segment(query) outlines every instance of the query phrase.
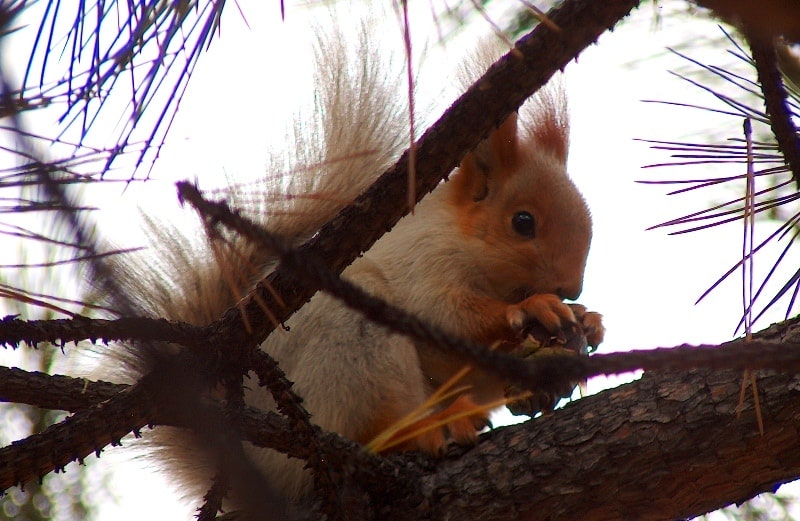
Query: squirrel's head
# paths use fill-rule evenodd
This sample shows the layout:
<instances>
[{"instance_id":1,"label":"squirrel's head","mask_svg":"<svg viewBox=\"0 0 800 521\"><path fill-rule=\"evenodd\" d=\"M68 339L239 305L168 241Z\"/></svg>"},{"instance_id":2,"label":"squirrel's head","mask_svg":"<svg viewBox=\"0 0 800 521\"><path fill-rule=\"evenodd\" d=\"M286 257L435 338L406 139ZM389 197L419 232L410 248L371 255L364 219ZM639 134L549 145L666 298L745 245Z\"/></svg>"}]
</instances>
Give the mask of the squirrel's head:
<instances>
[{"instance_id":1,"label":"squirrel's head","mask_svg":"<svg viewBox=\"0 0 800 521\"><path fill-rule=\"evenodd\" d=\"M517 302L534 293L551 293L566 299L576 299L581 291L584 271L591 238L591 218L585 201L566 173L568 142L568 127L563 98L559 91L538 97L532 111L522 113L526 120L513 114L473 151L466 156L448 184L448 203L454 205L459 227L476 262L475 281L478 289L508 302Z\"/></svg>"}]
</instances>

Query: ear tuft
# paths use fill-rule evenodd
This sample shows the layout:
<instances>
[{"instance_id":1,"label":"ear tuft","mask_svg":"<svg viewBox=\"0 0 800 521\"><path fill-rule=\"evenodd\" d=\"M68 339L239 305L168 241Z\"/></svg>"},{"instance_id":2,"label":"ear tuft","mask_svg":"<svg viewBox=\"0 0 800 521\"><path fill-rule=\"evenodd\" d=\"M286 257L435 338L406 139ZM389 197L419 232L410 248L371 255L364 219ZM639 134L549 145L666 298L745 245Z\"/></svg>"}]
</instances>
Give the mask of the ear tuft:
<instances>
[{"instance_id":1,"label":"ear tuft","mask_svg":"<svg viewBox=\"0 0 800 521\"><path fill-rule=\"evenodd\" d=\"M566 96L561 80L552 81L537 92L527 104L526 108L530 111L529 116L533 123L531 130L532 136L539 146L549 151L562 163L566 163L569 149L569 123Z\"/></svg>"}]
</instances>

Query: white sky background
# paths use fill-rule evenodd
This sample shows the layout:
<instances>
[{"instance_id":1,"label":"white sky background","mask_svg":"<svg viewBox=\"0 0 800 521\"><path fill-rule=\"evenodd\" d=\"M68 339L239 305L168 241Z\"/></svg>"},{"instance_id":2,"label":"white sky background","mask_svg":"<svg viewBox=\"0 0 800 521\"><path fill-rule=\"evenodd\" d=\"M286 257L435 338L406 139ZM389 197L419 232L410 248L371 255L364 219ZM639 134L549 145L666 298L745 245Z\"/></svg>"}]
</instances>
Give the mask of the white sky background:
<instances>
[{"instance_id":1,"label":"white sky background","mask_svg":"<svg viewBox=\"0 0 800 521\"><path fill-rule=\"evenodd\" d=\"M698 140L697 134L721 126L705 112L640 102L652 99L714 104L713 99L666 72L687 67L685 61L666 53L664 47L722 37L715 23L698 17L664 17L660 29L653 29L653 7L647 3L631 20L587 50L566 71L572 121L570 173L586 197L593 212L595 230L581 303L604 314L608 334L600 352L694 343L717 343L731 338L741 312L741 288L738 274L696 307L694 300L741 255L741 226L735 225L671 238L663 231L644 231L649 226L705 207L710 198L731 197L711 191L690 196L665 196L666 188L634 184L637 179L683 178L710 173L705 169L674 168L642 170L642 165L667 161L669 156L633 139ZM238 0L251 28L245 26L232 3L223 18L221 34L200 61L150 183L132 185L121 198L119 186L105 190L102 223L118 238L122 229L133 245L142 242L136 227L136 206L140 204L148 211L177 206L173 181L196 178L220 185L221 173L251 178L263 173L269 144L280 141L296 107L297 79L307 73L308 45L295 42L309 35L305 11L289 4L286 22L281 22L277 2ZM99 519L139 519L152 515L154 504L169 488L155 471L127 470L120 478L119 505L106 505ZM159 499L159 518L187 518L192 508ZM689 49L692 56L723 65L733 60L721 50ZM117 449L108 449L100 461L118 468L125 456ZM729 117L722 119L730 137L740 137L741 120ZM420 89L438 89L446 78L420 77ZM411 26L428 25L429 8L416 10ZM757 329L782 318L783 309L776 309ZM589 383L592 393L611 384L600 379ZM434 69L445 70L455 62L450 58ZM453 49L472 40L470 36L450 45ZM759 234L766 234L770 223L758 224ZM771 266L763 262L755 268L762 273ZM668 7L685 3L662 2ZM0 364L6 354L0 350Z\"/></svg>"}]
</instances>

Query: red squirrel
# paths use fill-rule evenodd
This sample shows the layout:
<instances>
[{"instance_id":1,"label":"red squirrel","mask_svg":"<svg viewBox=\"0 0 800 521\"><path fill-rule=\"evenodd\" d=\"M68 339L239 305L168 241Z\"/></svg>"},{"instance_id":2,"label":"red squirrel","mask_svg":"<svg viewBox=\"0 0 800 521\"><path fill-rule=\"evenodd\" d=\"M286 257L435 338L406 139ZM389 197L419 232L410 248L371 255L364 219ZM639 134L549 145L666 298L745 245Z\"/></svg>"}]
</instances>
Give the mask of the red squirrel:
<instances>
[{"instance_id":1,"label":"red squirrel","mask_svg":"<svg viewBox=\"0 0 800 521\"><path fill-rule=\"evenodd\" d=\"M566 173L569 131L564 96L558 88L547 88L508 118L462 160L458 168L372 248L343 272L342 276L376 296L417 315L453 335L486 345L514 342L522 325L532 318L554 333L571 323L581 322L592 346L602 341L603 329L599 315L562 301L579 297L592 233L590 214L585 201ZM288 332L276 331L261 346L279 362L317 425L364 444L420 406L442 384L468 364L464 359L390 332L325 294L319 293L287 321ZM296 168L292 183L320 197L287 197L282 203L288 211L264 217L265 226L285 236L307 237L379 175L401 152L407 127L403 97L398 98L367 40L350 49L344 38L329 38L317 60L317 122L300 126L295 139L299 153L295 165L316 165L312 168ZM254 251L231 256L192 251L191 241L162 228L154 242L162 253L143 275L141 269L120 269L132 294L137 294L143 313L202 325L214 320L246 293L243 283L263 276L267 261ZM439 454L448 442L473 443L489 414L479 406L503 399L506 382L476 367L457 383L466 390L431 413L438 419L463 412L459 418L427 430L403 443L401 447ZM309 492L310 478L302 462L267 449L248 447L248 454L276 489L292 499ZM183 480L207 489L214 469L205 469L180 430L159 428L153 436L169 466L179 467ZM266 390L251 384L245 396L247 404L267 410L276 408ZM485 69L492 61L481 52L473 67ZM431 426L431 417L423 417L405 428Z\"/></svg>"}]
</instances>

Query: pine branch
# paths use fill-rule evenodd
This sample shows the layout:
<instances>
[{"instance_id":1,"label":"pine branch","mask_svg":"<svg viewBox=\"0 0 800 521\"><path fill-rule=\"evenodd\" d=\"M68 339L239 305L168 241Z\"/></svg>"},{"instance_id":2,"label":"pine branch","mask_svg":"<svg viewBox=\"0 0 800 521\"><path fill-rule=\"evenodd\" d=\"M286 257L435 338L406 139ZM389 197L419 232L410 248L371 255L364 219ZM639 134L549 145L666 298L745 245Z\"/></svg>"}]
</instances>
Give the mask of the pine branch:
<instances>
[{"instance_id":1,"label":"pine branch","mask_svg":"<svg viewBox=\"0 0 800 521\"><path fill-rule=\"evenodd\" d=\"M356 445L331 434L320 434L319 439L335 458L329 464L351 469L353 482L370 492L372 511L392 519L436 519L453 518L488 519L515 512L527 519L603 519L614 518L657 519L690 517L738 501L800 475L800 439L795 428L800 419L800 399L796 376L759 374L758 384L767 425L764 437L759 436L752 405L746 405L742 419L735 419L741 370L704 371L646 373L642 380L577 401L547 417L484 434L476 448L453 448L446 458L433 460L412 454L385 459L366 455ZM240 424L244 437L261 446L288 448L294 456L304 457L307 446L294 444L288 422L273 414L266 414L247 408ZM74 394L76 400L108 400L121 386L108 387L75 379L73 390L41 385L56 401L58 394ZM757 341L773 345L782 340L796 346L800 320L777 325L756 335ZM731 358L746 354L741 343L737 342L709 351L719 353L735 348ZM763 354L760 349L751 349L751 360L769 359L773 353ZM654 359L681 358L682 352L654 354ZM92 398L80 398L84 385ZM0 373L1 390L8 374ZM221 415L224 406L211 404ZM169 424L186 425L185 419ZM622 461L626 472L619 472Z\"/></svg>"},{"instance_id":2,"label":"pine branch","mask_svg":"<svg viewBox=\"0 0 800 521\"><path fill-rule=\"evenodd\" d=\"M745 64L755 69L755 74L739 73L727 67L715 66L676 52L680 56L715 78L735 87L744 98L728 95L706 83L679 76L714 96L732 110L724 110L688 103L666 103L756 121L770 126L771 138L746 146L747 137L730 139L726 144L706 144L648 140L654 148L671 151L674 161L652 164L647 167L686 165L730 164L733 171L727 174L706 178L648 181L652 184L671 184L679 186L670 195L701 189L729 187L738 192L738 184L744 182L751 171L758 184L753 194L752 207L748 206L745 196L729 198L723 202L650 227L681 227L669 234L683 234L741 221L742 216L751 211L757 216L781 219L781 223L763 239L744 257L740 258L701 295L697 302L703 299L744 264L755 258L770 256L768 272L763 276L748 308L753 309L756 303L766 300L753 321L758 320L782 298L789 296L786 314L788 318L794 305L800 271L786 265L785 261L800 235L796 229L800 219L800 214L790 208L800 197L796 166L800 165L800 138L793 120L798 116L796 100L791 92L787 92L777 61L775 32L763 31L769 24L756 28L752 27L753 18L735 18L731 20L743 26L742 32L751 44L750 54L735 36L722 29L732 48L728 52ZM760 14L768 13L770 9L790 9L788 4L770 2ZM765 294L770 285L780 277L785 279L771 297ZM733 10L754 8L744 3L729 4L720 7L729 7ZM785 242L779 251L770 252L767 246L776 246L781 241ZM766 109L756 107L755 100L762 100ZM789 269L788 273L780 273L781 266ZM795 14L800 16L800 8L794 6ZM761 22L773 16L768 14Z\"/></svg>"},{"instance_id":3,"label":"pine branch","mask_svg":"<svg viewBox=\"0 0 800 521\"><path fill-rule=\"evenodd\" d=\"M16 368L0 367L0 401L12 403L26 404L45 409L75 412L89 408L101 402L108 400L129 387L127 385L93 381L61 375L50 375L39 372L31 372Z\"/></svg>"},{"instance_id":4,"label":"pine branch","mask_svg":"<svg viewBox=\"0 0 800 521\"><path fill-rule=\"evenodd\" d=\"M407 477L405 471L389 461L365 453L360 446L333 433L324 433L314 425L310 436L301 433L287 420L274 413L266 413L248 406L234 413L226 406L213 399L199 397L186 382L188 369L179 363L168 370L160 371L162 380L150 375L152 393L143 393L139 399L130 400L132 386L26 371L15 368L0 368L0 401L29 404L37 407L74 412L80 418L83 412L95 410L104 403L115 404L125 400L134 412L155 403L137 423L139 429L145 425L189 428L208 440L209 452L215 452L222 437L238 432L240 437L260 447L275 449L293 457L308 460L323 454L328 471L347 472L370 476L362 482L382 496L393 493L408 494L414 480ZM23 455L32 447L38 447L52 438L63 441L62 431L77 432L60 424L34 438L30 437L0 451L0 462L9 464L7 474L0 473L0 492L17 483L16 465L30 465ZM227 471L228 478L241 485L242 465ZM55 470L56 461L47 461L54 464L48 471Z\"/></svg>"},{"instance_id":5,"label":"pine branch","mask_svg":"<svg viewBox=\"0 0 800 521\"><path fill-rule=\"evenodd\" d=\"M319 259L292 249L258 225L231 211L226 204L206 201L194 186L181 182L179 189L182 198L197 208L210 225L220 222L266 249L280 255L283 266L292 271L297 280L330 293L371 320L387 327L396 332L470 359L482 368L495 372L530 389L540 390L561 381L576 381L602 374L621 373L639 369L651 370L682 369L695 367L716 368L757 369L766 368L789 370L800 369L800 345L771 342L731 342L722 350L716 350L711 346L680 346L675 348L596 355L589 358L569 356L555 356L532 361L522 361L518 358L455 338L421 319L368 294L359 288L333 274ZM673 355L661 356L665 353L681 353Z\"/></svg>"},{"instance_id":6,"label":"pine branch","mask_svg":"<svg viewBox=\"0 0 800 521\"><path fill-rule=\"evenodd\" d=\"M800 372L800 342L780 331L797 327L800 318L761 332L755 341L735 340L722 345L683 346L603 354L596 354L590 357L579 357L564 355L554 355L533 360L513 358L517 365L523 367L522 374L542 374L540 382L550 378L547 373L574 380L601 375L619 374L638 370L655 371L701 369L710 370L772 370L787 373ZM27 373L18 369L0 368L0 396L3 400L34 405L39 407L61 409L73 411L80 410L102 399L107 399L124 388L118 385L102 382L90 383L85 380L56 375L52 376L39 373ZM308 450L310 440L292 428Z\"/></svg>"},{"instance_id":7,"label":"pine branch","mask_svg":"<svg viewBox=\"0 0 800 521\"><path fill-rule=\"evenodd\" d=\"M796 184L800 191L800 134L792 119L790 110L787 104L788 95L784 86L782 76L778 66L774 40L749 31L745 27L745 33L750 46L763 96L771 128L786 163L791 171Z\"/></svg>"},{"instance_id":8,"label":"pine branch","mask_svg":"<svg viewBox=\"0 0 800 521\"><path fill-rule=\"evenodd\" d=\"M552 380L568 380L575 381L594 376L624 373L637 370L673 370L697 368L714 369L769 369L789 372L800 371L800 344L791 343L781 339L771 339L767 341L746 342L742 340L728 342L722 350L713 345L685 346L594 355L588 358L565 355L554 355L531 360L524 360L508 355L501 356L479 346L475 348L486 352L488 356L462 351L455 351L460 354L473 357L482 367L497 372L502 376L517 379L528 386L539 388ZM283 384L277 384L275 397L283 403L300 400L290 389L290 383L283 378ZM197 345L194 336L176 336L171 327L167 327L165 337L154 333L151 338ZM112 321L81 319L81 327L87 327L96 322L116 331L116 322L126 322L130 319ZM282 381L275 374L276 367L269 369L264 366L259 371L259 376L272 381ZM53 321L36 321L34 329L47 329L50 323L57 325L74 321L57 320ZM297 412L289 412L296 421L307 421L307 413L298 405ZM11 389L19 380L8 379L0 385L0 389ZM42 390L50 386L33 382L29 387L26 383L22 388ZM137 318L149 326L170 323ZM48 401L42 403L25 400L23 402L49 408ZM259 355L261 361L251 363L256 367L262 367L266 354ZM217 359L222 354L210 349L209 359ZM85 339L73 337L69 341ZM54 389L59 389L58 384L52 384ZM12 320L12 325L22 321Z\"/></svg>"},{"instance_id":9,"label":"pine branch","mask_svg":"<svg viewBox=\"0 0 800 521\"><path fill-rule=\"evenodd\" d=\"M128 390L132 386L58 375L49 375L44 373L26 371L21 369L0 367L0 400L6 402L24 404L46 409L80 412L112 399L121 393ZM294 457L303 458L309 447L305 444L296 444L292 434L289 422L274 413L265 413L251 407L246 407L241 413L241 417L235 423L241 424L245 438L260 446L280 450ZM178 427L189 427L185 420L164 408L155 411L147 423ZM213 401L207 401L207 407L217 407L222 414L222 405Z\"/></svg>"},{"instance_id":10,"label":"pine branch","mask_svg":"<svg viewBox=\"0 0 800 521\"><path fill-rule=\"evenodd\" d=\"M65 4L48 0L42 13L33 44L28 51L29 60L21 88L15 92L22 108L45 106L57 102L64 105L59 136L47 140L58 141L71 129L79 130L80 137L76 152L88 142L101 113L124 123L113 133L114 146L104 149L105 161L101 166L99 177L103 177L119 157L128 153L136 154L131 180L142 166L155 161L169 131L182 97L201 54L210 44L220 27L225 2L186 0L167 2L148 0L130 3L116 0ZM58 55L65 57L69 65L60 69ZM124 100L127 94L129 102L120 104L108 100ZM65 22L69 25L65 35L61 35ZM115 119L110 111L118 112Z\"/></svg>"},{"instance_id":11,"label":"pine branch","mask_svg":"<svg viewBox=\"0 0 800 521\"><path fill-rule=\"evenodd\" d=\"M149 381L146 377L136 385L124 390L109 400L80 411L43 431L0 449L0 491L41 477L50 472L59 472L71 461L82 462L85 457L92 453L100 453L108 444L117 445L122 437L132 432L138 437L141 428L148 424L152 411L157 405Z\"/></svg>"},{"instance_id":12,"label":"pine branch","mask_svg":"<svg viewBox=\"0 0 800 521\"><path fill-rule=\"evenodd\" d=\"M55 216L50 222L51 226L62 223L66 228L67 239L71 248L85 254L79 257L74 257L68 262L82 262L87 266L89 279L94 281L106 294L118 296L119 310L128 315L132 315L132 308L121 296L125 294L119 287L107 263L103 262L103 254L97 242L93 225L85 216L85 211L92 209L73 203L74 195L67 190L76 181L86 182L91 178L61 171L56 164L49 164L40 160L40 156L34 149L30 142L29 134L23 131L23 126L16 113L7 116L11 121L17 152L27 158L24 166L10 183L4 183L0 186L20 189L24 186L31 185L41 192L41 201L37 200L30 206L34 211L49 210L55 211ZM0 75L0 102L4 106L9 106L14 104L13 95L6 78ZM23 177L19 177L23 170L27 174Z\"/></svg>"},{"instance_id":13,"label":"pine branch","mask_svg":"<svg viewBox=\"0 0 800 521\"><path fill-rule=\"evenodd\" d=\"M71 319L39 320L26 321L13 316L8 316L0 320L0 345L15 347L25 344L32 346L45 342L64 347L67 343L88 340L92 342L100 341L105 342L134 340L143 343L153 341L170 342L186 346L206 349L211 352L214 348L208 343L204 329L184 323L172 322L162 319L155 319L143 317L126 317L114 320L98 319L90 319L79 316Z\"/></svg>"},{"instance_id":14,"label":"pine branch","mask_svg":"<svg viewBox=\"0 0 800 521\"><path fill-rule=\"evenodd\" d=\"M203 498L203 504L199 510L196 517L197 521L214 521L218 512L222 512L222 503L225 496L228 492L230 488L227 477L224 473L220 472L214 477L212 486L208 491Z\"/></svg>"},{"instance_id":15,"label":"pine branch","mask_svg":"<svg viewBox=\"0 0 800 521\"><path fill-rule=\"evenodd\" d=\"M796 427L800 418L800 398L796 377L784 375L759 375L758 386L767 425L764 437L759 434L752 403L746 404L741 419L735 417L742 372L736 371L714 372L692 372L645 374L641 380L577 401L547 417L539 418L521 425L491 431L475 449L455 454L437 467L437 472L423 481L431 511L394 509L392 519L517 519L549 521L555 519L607 520L618 519L656 520L687 519L752 497L761 492L775 491L777 487L800 476L800 439Z\"/></svg>"},{"instance_id":16,"label":"pine branch","mask_svg":"<svg viewBox=\"0 0 800 521\"><path fill-rule=\"evenodd\" d=\"M259 379L259 385L268 389L272 395L279 411L287 417L291 425L291 429L297 441L307 446L309 450L306 459L308 466L313 472L316 491L335 498L335 486L328 462L330 456L327 450L319 441L319 428L311 423L311 416L302 404L303 399L292 390L292 383L288 379L275 360L265 352L260 350L255 350L247 366L253 370ZM334 519L339 517L335 506L333 502L326 504L327 512Z\"/></svg>"}]
</instances>

